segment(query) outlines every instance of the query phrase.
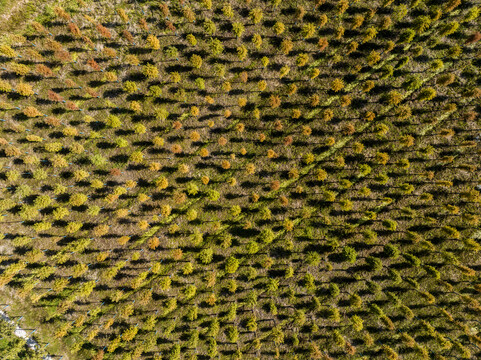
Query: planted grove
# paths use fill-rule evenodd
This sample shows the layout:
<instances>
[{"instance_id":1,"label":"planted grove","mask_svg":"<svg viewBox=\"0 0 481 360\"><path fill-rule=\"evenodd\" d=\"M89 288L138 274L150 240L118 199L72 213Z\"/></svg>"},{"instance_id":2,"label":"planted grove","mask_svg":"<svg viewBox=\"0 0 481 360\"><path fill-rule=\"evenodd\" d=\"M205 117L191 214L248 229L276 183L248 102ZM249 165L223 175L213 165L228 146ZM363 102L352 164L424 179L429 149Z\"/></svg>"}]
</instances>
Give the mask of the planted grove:
<instances>
[{"instance_id":1,"label":"planted grove","mask_svg":"<svg viewBox=\"0 0 481 360\"><path fill-rule=\"evenodd\" d=\"M73 0L47 3L44 10L27 18L22 28L3 35L0 44L0 300L10 305L9 314L25 316L18 325L37 329L34 336L43 352L67 359L171 359L476 359L481 357L481 283L478 272L481 266L480 101L480 5L474 1L234 0L99 1Z\"/></svg>"}]
</instances>

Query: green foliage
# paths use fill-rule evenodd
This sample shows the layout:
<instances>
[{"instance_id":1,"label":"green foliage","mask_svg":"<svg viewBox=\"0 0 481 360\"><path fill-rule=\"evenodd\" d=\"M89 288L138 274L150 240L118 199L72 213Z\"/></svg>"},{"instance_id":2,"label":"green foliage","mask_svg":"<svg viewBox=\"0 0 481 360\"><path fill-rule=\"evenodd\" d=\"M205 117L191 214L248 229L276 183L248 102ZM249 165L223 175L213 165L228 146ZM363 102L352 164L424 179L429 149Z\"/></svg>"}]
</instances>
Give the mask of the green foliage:
<instances>
[{"instance_id":1,"label":"green foliage","mask_svg":"<svg viewBox=\"0 0 481 360\"><path fill-rule=\"evenodd\" d=\"M378 271L382 269L383 265L382 266L382 261L378 258L372 256L368 256L366 259L366 263L371 271Z\"/></svg>"},{"instance_id":2,"label":"green foliage","mask_svg":"<svg viewBox=\"0 0 481 360\"><path fill-rule=\"evenodd\" d=\"M225 264L225 270L226 272L231 274L236 272L239 266L239 260L232 256L228 257Z\"/></svg>"},{"instance_id":3,"label":"green foliage","mask_svg":"<svg viewBox=\"0 0 481 360\"><path fill-rule=\"evenodd\" d=\"M199 260L204 264L208 264L212 261L213 257L214 254L212 249L210 248L206 248L201 251L199 255Z\"/></svg>"},{"instance_id":4,"label":"green foliage","mask_svg":"<svg viewBox=\"0 0 481 360\"><path fill-rule=\"evenodd\" d=\"M136 83L132 81L125 81L123 85L123 90L128 93L134 93L138 91L138 88Z\"/></svg>"},{"instance_id":5,"label":"green foliage","mask_svg":"<svg viewBox=\"0 0 481 360\"><path fill-rule=\"evenodd\" d=\"M477 280L481 194L476 188L479 177L477 138L479 104L479 5L458 0L438 2L384 0L367 4L345 0L304 2L260 1L148 1L139 7L122 0L112 7L104 0L71 0L48 7L41 24L26 18L27 32L6 30L0 48L4 74L0 80L2 133L0 137L1 186L0 199L0 238L2 242L0 287L14 299L12 313L25 313L26 325L37 328L40 345L53 354L98 360L229 358L323 359L364 357L433 359L440 356L475 357L476 332L458 321L471 322L481 310ZM29 358L11 343L13 358ZM23 310L26 301L35 307L35 317ZM25 17L24 5L21 1L15 11ZM55 327L52 340L44 337Z\"/></svg>"},{"instance_id":6,"label":"green foliage","mask_svg":"<svg viewBox=\"0 0 481 360\"><path fill-rule=\"evenodd\" d=\"M351 263L353 263L356 261L357 253L355 249L349 246L345 246L342 251L343 258L347 261Z\"/></svg>"},{"instance_id":7,"label":"green foliage","mask_svg":"<svg viewBox=\"0 0 481 360\"><path fill-rule=\"evenodd\" d=\"M0 323L0 355L3 360L18 360L22 359L29 360L38 360L42 359L42 352L36 352L33 350L31 350L24 339L14 335L14 327L6 322L2 320Z\"/></svg>"},{"instance_id":8,"label":"green foliage","mask_svg":"<svg viewBox=\"0 0 481 360\"><path fill-rule=\"evenodd\" d=\"M142 71L143 75L150 79L153 79L158 77L159 73L158 69L155 65L148 63L149 64L144 65L142 69ZM137 89L130 85L126 86L128 85L124 82L124 90L131 93L135 92L137 90L131 90L133 89Z\"/></svg>"}]
</instances>

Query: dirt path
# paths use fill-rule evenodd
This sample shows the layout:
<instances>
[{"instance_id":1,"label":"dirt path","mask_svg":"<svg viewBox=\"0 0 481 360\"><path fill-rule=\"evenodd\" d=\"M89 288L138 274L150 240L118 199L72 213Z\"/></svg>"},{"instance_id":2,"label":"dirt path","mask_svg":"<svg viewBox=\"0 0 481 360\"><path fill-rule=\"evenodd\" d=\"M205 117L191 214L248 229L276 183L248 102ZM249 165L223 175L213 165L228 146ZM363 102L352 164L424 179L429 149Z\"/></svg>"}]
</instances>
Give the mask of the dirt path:
<instances>
[{"instance_id":1,"label":"dirt path","mask_svg":"<svg viewBox=\"0 0 481 360\"><path fill-rule=\"evenodd\" d=\"M33 350L37 350L39 348L39 344L30 336L28 334L25 330L19 327L14 321L9 318L7 314L3 311L0 311L0 319L9 323L15 326L14 335L18 337L22 338L27 341L26 342L27 346ZM47 360L53 360L53 358L49 355L47 355L42 359Z\"/></svg>"}]
</instances>

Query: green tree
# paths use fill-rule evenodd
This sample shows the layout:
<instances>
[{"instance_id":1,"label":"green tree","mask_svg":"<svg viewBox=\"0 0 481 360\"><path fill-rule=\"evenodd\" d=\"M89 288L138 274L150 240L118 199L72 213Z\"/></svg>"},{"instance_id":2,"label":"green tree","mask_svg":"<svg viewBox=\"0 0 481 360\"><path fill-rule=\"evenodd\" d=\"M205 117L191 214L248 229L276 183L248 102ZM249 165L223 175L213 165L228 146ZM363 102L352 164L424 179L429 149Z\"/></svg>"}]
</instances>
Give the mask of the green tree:
<instances>
[{"instance_id":1,"label":"green tree","mask_svg":"<svg viewBox=\"0 0 481 360\"><path fill-rule=\"evenodd\" d=\"M239 22L234 22L232 25L232 30L238 39L239 38L240 38L244 32L245 30L245 28L243 24Z\"/></svg>"},{"instance_id":2,"label":"green tree","mask_svg":"<svg viewBox=\"0 0 481 360\"><path fill-rule=\"evenodd\" d=\"M343 249L342 254L344 259L349 262L352 263L354 263L355 262L357 257L357 253L355 249L349 246L345 246Z\"/></svg>"},{"instance_id":3,"label":"green tree","mask_svg":"<svg viewBox=\"0 0 481 360\"><path fill-rule=\"evenodd\" d=\"M212 249L213 248L205 248L200 252L199 257L200 262L206 265L210 263L212 261L214 253Z\"/></svg>"},{"instance_id":4,"label":"green tree","mask_svg":"<svg viewBox=\"0 0 481 360\"><path fill-rule=\"evenodd\" d=\"M239 260L234 257L235 256L230 256L226 261L225 266L225 270L226 272L231 274L236 272L239 266Z\"/></svg>"}]
</instances>

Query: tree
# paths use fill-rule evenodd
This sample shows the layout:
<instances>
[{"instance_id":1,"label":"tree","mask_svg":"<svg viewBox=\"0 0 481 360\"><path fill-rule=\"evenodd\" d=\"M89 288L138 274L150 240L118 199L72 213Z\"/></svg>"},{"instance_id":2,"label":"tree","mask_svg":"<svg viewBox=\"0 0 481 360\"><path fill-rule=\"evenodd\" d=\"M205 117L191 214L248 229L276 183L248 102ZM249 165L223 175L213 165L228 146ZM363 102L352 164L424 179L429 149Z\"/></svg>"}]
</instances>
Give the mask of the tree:
<instances>
[{"instance_id":1,"label":"tree","mask_svg":"<svg viewBox=\"0 0 481 360\"><path fill-rule=\"evenodd\" d=\"M103 37L107 39L111 39L112 37L111 31L107 29L107 28L100 24L97 24L96 28L99 34Z\"/></svg>"},{"instance_id":2,"label":"tree","mask_svg":"<svg viewBox=\"0 0 481 360\"><path fill-rule=\"evenodd\" d=\"M135 163L141 163L143 160L143 153L140 151L135 151L133 152L132 152L129 158L129 160Z\"/></svg>"},{"instance_id":3,"label":"tree","mask_svg":"<svg viewBox=\"0 0 481 360\"><path fill-rule=\"evenodd\" d=\"M228 326L225 331L227 338L229 342L233 343L237 342L239 334L238 330L236 326Z\"/></svg>"},{"instance_id":4,"label":"tree","mask_svg":"<svg viewBox=\"0 0 481 360\"><path fill-rule=\"evenodd\" d=\"M415 31L419 34L423 33L425 31L429 28L431 23L431 19L429 16L421 15L414 20L413 27Z\"/></svg>"},{"instance_id":5,"label":"tree","mask_svg":"<svg viewBox=\"0 0 481 360\"><path fill-rule=\"evenodd\" d=\"M150 48L154 50L159 50L160 48L160 42L158 38L154 35L153 34L149 34L146 40L149 47Z\"/></svg>"},{"instance_id":6,"label":"tree","mask_svg":"<svg viewBox=\"0 0 481 360\"><path fill-rule=\"evenodd\" d=\"M197 287L194 285L187 285L184 289L184 295L186 299L187 300L191 299L195 296L197 291Z\"/></svg>"},{"instance_id":7,"label":"tree","mask_svg":"<svg viewBox=\"0 0 481 360\"><path fill-rule=\"evenodd\" d=\"M285 39L281 41L280 49L281 53L285 54L283 55L288 55L293 48L293 44L291 40L289 39Z\"/></svg>"},{"instance_id":8,"label":"tree","mask_svg":"<svg viewBox=\"0 0 481 360\"><path fill-rule=\"evenodd\" d=\"M395 220L387 219L382 221L382 225L385 226L383 227L390 231L396 231L397 226L397 222Z\"/></svg>"},{"instance_id":9,"label":"tree","mask_svg":"<svg viewBox=\"0 0 481 360\"><path fill-rule=\"evenodd\" d=\"M211 358L213 358L217 356L218 352L217 347L217 343L215 339L213 338L208 338L206 342L207 342L207 355Z\"/></svg>"},{"instance_id":10,"label":"tree","mask_svg":"<svg viewBox=\"0 0 481 360\"><path fill-rule=\"evenodd\" d=\"M142 71L143 75L150 79L152 79L157 78L159 74L158 69L155 65L149 63L145 65L144 65L142 69Z\"/></svg>"},{"instance_id":11,"label":"tree","mask_svg":"<svg viewBox=\"0 0 481 360\"><path fill-rule=\"evenodd\" d=\"M129 93L135 93L138 89L138 88L135 82L131 81L125 81L123 85L123 90Z\"/></svg>"},{"instance_id":12,"label":"tree","mask_svg":"<svg viewBox=\"0 0 481 360\"><path fill-rule=\"evenodd\" d=\"M225 4L222 8L222 12L227 18L231 18L234 17L234 12L230 4Z\"/></svg>"},{"instance_id":13,"label":"tree","mask_svg":"<svg viewBox=\"0 0 481 360\"><path fill-rule=\"evenodd\" d=\"M254 8L249 12L249 16L253 23L256 24L260 23L263 17L263 13L262 9L258 8Z\"/></svg>"},{"instance_id":14,"label":"tree","mask_svg":"<svg viewBox=\"0 0 481 360\"><path fill-rule=\"evenodd\" d=\"M181 349L180 344L177 343L172 346L169 352L169 356L168 359L171 360L180 360L181 358Z\"/></svg>"},{"instance_id":15,"label":"tree","mask_svg":"<svg viewBox=\"0 0 481 360\"><path fill-rule=\"evenodd\" d=\"M252 332L256 331L258 327L257 320L256 316L254 315L249 317L248 316L246 323L245 322L245 327L248 331Z\"/></svg>"},{"instance_id":16,"label":"tree","mask_svg":"<svg viewBox=\"0 0 481 360\"><path fill-rule=\"evenodd\" d=\"M364 32L364 36L362 40L362 43L365 43L373 39L377 36L377 30L373 27L368 27Z\"/></svg>"},{"instance_id":17,"label":"tree","mask_svg":"<svg viewBox=\"0 0 481 360\"><path fill-rule=\"evenodd\" d=\"M399 249L394 245L390 244L386 244L384 247L383 252L387 257L395 259L398 257L399 257L400 253Z\"/></svg>"},{"instance_id":18,"label":"tree","mask_svg":"<svg viewBox=\"0 0 481 360\"><path fill-rule=\"evenodd\" d=\"M240 61L244 61L247 56L248 52L247 48L243 45L242 45L238 47L237 46L236 52L237 50L237 55Z\"/></svg>"},{"instance_id":19,"label":"tree","mask_svg":"<svg viewBox=\"0 0 481 360\"><path fill-rule=\"evenodd\" d=\"M26 97L35 95L31 85L24 83L18 83L16 87L16 92L20 95Z\"/></svg>"},{"instance_id":20,"label":"tree","mask_svg":"<svg viewBox=\"0 0 481 360\"><path fill-rule=\"evenodd\" d=\"M204 248L199 254L199 258L200 262L206 265L212 262L214 253L213 252L212 248Z\"/></svg>"},{"instance_id":21,"label":"tree","mask_svg":"<svg viewBox=\"0 0 481 360\"><path fill-rule=\"evenodd\" d=\"M331 88L334 92L338 92L342 90L344 88L344 84L342 79L336 78L331 83Z\"/></svg>"},{"instance_id":22,"label":"tree","mask_svg":"<svg viewBox=\"0 0 481 360\"><path fill-rule=\"evenodd\" d=\"M261 35L256 33L252 37L252 42L256 48L256 49L260 49L262 45L263 41Z\"/></svg>"},{"instance_id":23,"label":"tree","mask_svg":"<svg viewBox=\"0 0 481 360\"><path fill-rule=\"evenodd\" d=\"M335 298L340 295L340 290L337 284L331 282L328 287L328 293L331 298Z\"/></svg>"},{"instance_id":24,"label":"tree","mask_svg":"<svg viewBox=\"0 0 481 360\"><path fill-rule=\"evenodd\" d=\"M224 47L222 43L219 39L215 38L211 38L208 42L208 45L211 52L213 56L217 55L222 54L224 50Z\"/></svg>"},{"instance_id":25,"label":"tree","mask_svg":"<svg viewBox=\"0 0 481 360\"><path fill-rule=\"evenodd\" d=\"M285 25L281 22L277 21L273 26L273 30L277 35L281 35L285 30Z\"/></svg>"},{"instance_id":26,"label":"tree","mask_svg":"<svg viewBox=\"0 0 481 360\"><path fill-rule=\"evenodd\" d=\"M316 29L315 25L311 23L306 23L308 24L303 25L301 29L301 35L302 35L304 39L308 39L314 36Z\"/></svg>"},{"instance_id":27,"label":"tree","mask_svg":"<svg viewBox=\"0 0 481 360\"><path fill-rule=\"evenodd\" d=\"M138 327L130 326L132 327L130 327L122 333L122 339L125 341L129 341L133 340L136 335L138 331Z\"/></svg>"},{"instance_id":28,"label":"tree","mask_svg":"<svg viewBox=\"0 0 481 360\"><path fill-rule=\"evenodd\" d=\"M366 263L371 270L376 272L382 269L383 265L382 266L382 261L378 258L372 256L368 256L366 259Z\"/></svg>"},{"instance_id":29,"label":"tree","mask_svg":"<svg viewBox=\"0 0 481 360\"><path fill-rule=\"evenodd\" d=\"M209 35L213 35L216 33L217 29L216 25L215 24L212 20L205 20L204 25L204 31Z\"/></svg>"},{"instance_id":30,"label":"tree","mask_svg":"<svg viewBox=\"0 0 481 360\"><path fill-rule=\"evenodd\" d=\"M226 272L231 274L236 272L239 266L239 260L234 257L235 256L230 256L227 260L225 264L225 270Z\"/></svg>"},{"instance_id":31,"label":"tree","mask_svg":"<svg viewBox=\"0 0 481 360\"><path fill-rule=\"evenodd\" d=\"M202 65L202 59L199 55L193 54L190 59L190 61L191 65L195 68L200 69Z\"/></svg>"},{"instance_id":32,"label":"tree","mask_svg":"<svg viewBox=\"0 0 481 360\"><path fill-rule=\"evenodd\" d=\"M432 99L436 96L436 92L433 88L429 87L427 88L425 88L420 91L418 98L421 101L428 101Z\"/></svg>"},{"instance_id":33,"label":"tree","mask_svg":"<svg viewBox=\"0 0 481 360\"><path fill-rule=\"evenodd\" d=\"M13 58L17 56L17 54L13 49L11 46L4 44L0 46L0 53L1 55L9 58Z\"/></svg>"},{"instance_id":34,"label":"tree","mask_svg":"<svg viewBox=\"0 0 481 360\"><path fill-rule=\"evenodd\" d=\"M384 353L387 357L387 359L391 360L395 360L399 359L398 355L392 348L387 345L382 345L382 349Z\"/></svg>"},{"instance_id":35,"label":"tree","mask_svg":"<svg viewBox=\"0 0 481 360\"><path fill-rule=\"evenodd\" d=\"M296 65L300 67L306 66L309 60L309 55L305 53L300 53L302 54L299 54L296 60Z\"/></svg>"},{"instance_id":36,"label":"tree","mask_svg":"<svg viewBox=\"0 0 481 360\"><path fill-rule=\"evenodd\" d=\"M337 14L340 15L344 14L347 10L349 7L349 1L347 0L339 0L336 6Z\"/></svg>"},{"instance_id":37,"label":"tree","mask_svg":"<svg viewBox=\"0 0 481 360\"><path fill-rule=\"evenodd\" d=\"M232 30L238 39L239 38L240 38L244 32L245 31L245 27L244 27L243 23L238 22L234 22L232 25Z\"/></svg>"},{"instance_id":38,"label":"tree","mask_svg":"<svg viewBox=\"0 0 481 360\"><path fill-rule=\"evenodd\" d=\"M354 248L353 248L349 246L345 246L343 249L342 254L345 260L351 263L353 263L355 262L357 257L357 253Z\"/></svg>"}]
</instances>

